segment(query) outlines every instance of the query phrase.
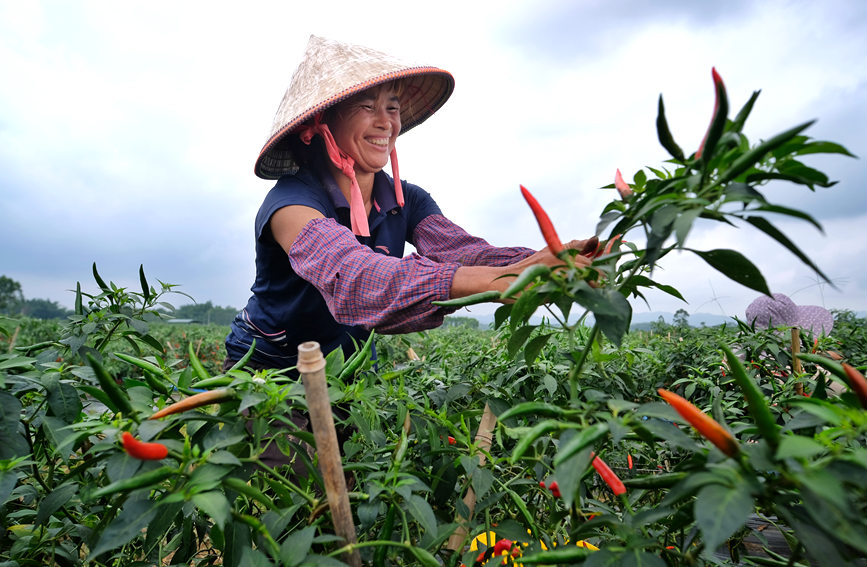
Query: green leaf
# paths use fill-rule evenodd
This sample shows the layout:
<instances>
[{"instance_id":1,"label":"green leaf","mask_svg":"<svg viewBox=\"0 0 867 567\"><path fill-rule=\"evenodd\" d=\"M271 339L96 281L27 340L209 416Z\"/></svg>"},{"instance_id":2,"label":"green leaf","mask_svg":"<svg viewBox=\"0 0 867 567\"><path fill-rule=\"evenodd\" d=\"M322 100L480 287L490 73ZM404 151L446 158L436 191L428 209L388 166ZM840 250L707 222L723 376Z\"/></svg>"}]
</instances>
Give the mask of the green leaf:
<instances>
[{"instance_id":1,"label":"green leaf","mask_svg":"<svg viewBox=\"0 0 867 567\"><path fill-rule=\"evenodd\" d=\"M770 296L771 292L761 272L745 257L737 251L726 249L718 249L707 251L699 251L689 249L718 271L734 281L751 289Z\"/></svg>"},{"instance_id":2,"label":"green leaf","mask_svg":"<svg viewBox=\"0 0 867 567\"><path fill-rule=\"evenodd\" d=\"M406 505L408 510L414 519L419 523L426 533L431 534L436 534L437 530L437 526L436 517L429 503L422 497L416 494L411 494L406 501ZM485 469L477 469L473 475L473 480L481 472Z\"/></svg>"},{"instance_id":3,"label":"green leaf","mask_svg":"<svg viewBox=\"0 0 867 567\"><path fill-rule=\"evenodd\" d=\"M285 567L295 567L301 563L308 554L312 545L316 530L316 526L308 526L303 529L291 533L281 545L280 552L281 561Z\"/></svg>"},{"instance_id":4,"label":"green leaf","mask_svg":"<svg viewBox=\"0 0 867 567\"><path fill-rule=\"evenodd\" d=\"M19 431L19 426L21 418L22 404L15 396L4 391L0 391L0 439L4 439L0 446L0 459L9 459L26 455L30 453L30 449L26 440Z\"/></svg>"},{"instance_id":5,"label":"green leaf","mask_svg":"<svg viewBox=\"0 0 867 567\"><path fill-rule=\"evenodd\" d=\"M510 358L514 358L516 354L521 348L529 337L532 332L537 328L535 325L524 325L514 330L507 344L507 351Z\"/></svg>"},{"instance_id":6,"label":"green leaf","mask_svg":"<svg viewBox=\"0 0 867 567\"><path fill-rule=\"evenodd\" d=\"M524 350L524 355L525 361L528 366L532 365L538 357L542 349L553 335L553 333L549 333L541 335L535 337L531 340L529 342Z\"/></svg>"},{"instance_id":7,"label":"green leaf","mask_svg":"<svg viewBox=\"0 0 867 567\"><path fill-rule=\"evenodd\" d=\"M192 496L192 501L200 510L204 512L213 519L216 525L223 529L230 516L231 507L225 495L220 491L210 491L196 494Z\"/></svg>"},{"instance_id":8,"label":"green leaf","mask_svg":"<svg viewBox=\"0 0 867 567\"><path fill-rule=\"evenodd\" d=\"M694 511L696 522L702 533L705 545L703 555L712 556L719 546L745 524L753 510L754 504L753 499L746 487L742 485L733 487L716 484L712 484L704 487L698 492L694 507Z\"/></svg>"},{"instance_id":9,"label":"green leaf","mask_svg":"<svg viewBox=\"0 0 867 567\"><path fill-rule=\"evenodd\" d=\"M102 533L97 543L91 551L88 562L106 552L122 546L141 534L142 530L147 527L157 512L158 506L143 496L139 498L130 499L125 502L120 513Z\"/></svg>"},{"instance_id":10,"label":"green leaf","mask_svg":"<svg viewBox=\"0 0 867 567\"><path fill-rule=\"evenodd\" d=\"M808 459L821 454L827 451L826 447L812 438L796 435L787 435L782 438L775 457L776 459L797 458L804 458Z\"/></svg>"},{"instance_id":11,"label":"green leaf","mask_svg":"<svg viewBox=\"0 0 867 567\"><path fill-rule=\"evenodd\" d=\"M596 322L603 333L614 344L619 347L623 337L629 329L632 313L632 307L628 301L618 290L610 289L595 290L591 293L576 295L576 300L588 309L592 311Z\"/></svg>"},{"instance_id":12,"label":"green leaf","mask_svg":"<svg viewBox=\"0 0 867 567\"><path fill-rule=\"evenodd\" d=\"M845 155L851 157L857 157L846 149L844 146L833 142L825 141L814 141L804 145L795 152L796 155L803 155L821 153L828 154L832 153Z\"/></svg>"},{"instance_id":13,"label":"green leaf","mask_svg":"<svg viewBox=\"0 0 867 567\"><path fill-rule=\"evenodd\" d=\"M684 211L678 216L674 222L674 230L677 243L678 246L682 246L685 242L688 234L693 226L694 222L703 211L703 208L693 208Z\"/></svg>"},{"instance_id":14,"label":"green leaf","mask_svg":"<svg viewBox=\"0 0 867 567\"><path fill-rule=\"evenodd\" d=\"M76 421L82 409L82 404L77 391L75 387L67 383L55 379L45 381L44 385L46 389L46 400L53 415L59 418L68 424Z\"/></svg>"},{"instance_id":15,"label":"green leaf","mask_svg":"<svg viewBox=\"0 0 867 567\"><path fill-rule=\"evenodd\" d=\"M555 467L574 455L581 450L593 443L601 437L608 433L608 424L604 422L600 422L589 426L573 437L566 443L561 446L554 459Z\"/></svg>"},{"instance_id":16,"label":"green leaf","mask_svg":"<svg viewBox=\"0 0 867 567\"><path fill-rule=\"evenodd\" d=\"M78 484L72 483L67 483L55 488L49 493L45 497L40 503L36 517L35 524L40 525L45 522L56 512L63 506L78 492L79 488Z\"/></svg>"},{"instance_id":17,"label":"green leaf","mask_svg":"<svg viewBox=\"0 0 867 567\"><path fill-rule=\"evenodd\" d=\"M820 232L824 232L822 226L811 216L805 212L777 205L764 205L753 209L755 211L768 212L786 215L804 220L810 223L817 228Z\"/></svg>"},{"instance_id":18,"label":"green leaf","mask_svg":"<svg viewBox=\"0 0 867 567\"><path fill-rule=\"evenodd\" d=\"M727 169L723 171L716 185L721 185L733 180L756 164L768 153L782 145L813 124L815 121L809 121L783 132L760 144L738 157Z\"/></svg>"}]
</instances>

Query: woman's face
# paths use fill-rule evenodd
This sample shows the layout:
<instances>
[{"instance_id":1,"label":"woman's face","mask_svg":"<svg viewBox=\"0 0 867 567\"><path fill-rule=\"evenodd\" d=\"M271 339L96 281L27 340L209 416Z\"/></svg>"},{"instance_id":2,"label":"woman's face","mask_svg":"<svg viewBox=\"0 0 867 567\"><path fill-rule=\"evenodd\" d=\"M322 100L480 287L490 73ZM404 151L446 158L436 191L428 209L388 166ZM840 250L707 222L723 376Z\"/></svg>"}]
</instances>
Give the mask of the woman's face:
<instances>
[{"instance_id":1,"label":"woman's face","mask_svg":"<svg viewBox=\"0 0 867 567\"><path fill-rule=\"evenodd\" d=\"M373 173L380 171L386 164L401 128L400 113L400 104L395 91L390 85L369 89L337 105L327 122L338 147L354 159L356 172Z\"/></svg>"}]
</instances>

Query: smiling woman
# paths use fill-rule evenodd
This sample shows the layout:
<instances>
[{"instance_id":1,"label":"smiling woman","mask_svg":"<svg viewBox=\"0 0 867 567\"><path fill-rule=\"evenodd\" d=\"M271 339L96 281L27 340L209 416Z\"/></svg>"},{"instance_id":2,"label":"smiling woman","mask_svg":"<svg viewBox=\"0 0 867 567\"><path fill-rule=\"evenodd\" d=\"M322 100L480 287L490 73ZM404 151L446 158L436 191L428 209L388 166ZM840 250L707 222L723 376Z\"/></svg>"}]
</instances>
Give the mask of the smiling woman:
<instances>
[{"instance_id":1,"label":"smiling woman","mask_svg":"<svg viewBox=\"0 0 867 567\"><path fill-rule=\"evenodd\" d=\"M426 120L447 101L454 88L453 76L440 68L404 63L378 51L312 36L275 116L271 134L257 160L254 171L260 178L277 179L255 218L257 274L247 306L236 317L226 342L228 367L244 356L256 341L249 365L264 368L288 368L295 365L297 345L316 340L326 352L342 347L348 354L374 330L385 333L403 333L436 327L455 309L432 303L486 291L504 291L513 277L532 264L558 265L562 262L546 248L540 252L520 247L497 247L469 234L446 218L429 193L400 179L395 145L398 136ZM418 253L403 257L406 242L413 244ZM392 177L382 171L390 161ZM588 259L578 256L576 262L590 264ZM580 249L584 241L567 244Z\"/></svg>"}]
</instances>

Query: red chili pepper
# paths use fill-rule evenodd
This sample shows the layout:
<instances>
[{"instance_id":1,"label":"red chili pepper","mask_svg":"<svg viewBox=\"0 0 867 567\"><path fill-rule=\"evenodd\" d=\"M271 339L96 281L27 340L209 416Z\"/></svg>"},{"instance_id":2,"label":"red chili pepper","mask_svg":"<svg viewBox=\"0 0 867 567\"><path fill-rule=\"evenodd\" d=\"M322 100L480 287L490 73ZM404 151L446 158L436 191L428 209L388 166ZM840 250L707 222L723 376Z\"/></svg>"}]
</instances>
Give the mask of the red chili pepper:
<instances>
[{"instance_id":1,"label":"red chili pepper","mask_svg":"<svg viewBox=\"0 0 867 567\"><path fill-rule=\"evenodd\" d=\"M564 251L564 247L557 234L550 219L547 214L538 202L528 190L522 184L520 187L522 194L530 207L536 219L544 238L551 253L558 256Z\"/></svg>"},{"instance_id":2,"label":"red chili pepper","mask_svg":"<svg viewBox=\"0 0 867 567\"><path fill-rule=\"evenodd\" d=\"M449 435L447 439L449 445L453 445L456 444L456 441L454 437L450 436Z\"/></svg>"},{"instance_id":3,"label":"red chili pepper","mask_svg":"<svg viewBox=\"0 0 867 567\"><path fill-rule=\"evenodd\" d=\"M705 151L712 153L724 129L728 113L728 102L724 83L715 68L712 68L712 76L715 87L715 102L711 122L699 147L695 155L696 159L700 159Z\"/></svg>"},{"instance_id":4,"label":"red chili pepper","mask_svg":"<svg viewBox=\"0 0 867 567\"><path fill-rule=\"evenodd\" d=\"M732 457L740 452L739 445L733 436L718 423L684 398L670 391L660 388L657 392L688 422L702 435L728 456Z\"/></svg>"},{"instance_id":5,"label":"red chili pepper","mask_svg":"<svg viewBox=\"0 0 867 567\"><path fill-rule=\"evenodd\" d=\"M129 455L137 459L144 460L159 460L165 458L168 454L168 450L166 446L160 443L141 442L128 432L122 433L122 443L125 450Z\"/></svg>"},{"instance_id":6,"label":"red chili pepper","mask_svg":"<svg viewBox=\"0 0 867 567\"><path fill-rule=\"evenodd\" d=\"M841 363L844 369L848 378L849 385L858 398L862 406L867 410L867 380L864 375L860 373L857 369L846 363Z\"/></svg>"},{"instance_id":7,"label":"red chili pepper","mask_svg":"<svg viewBox=\"0 0 867 567\"><path fill-rule=\"evenodd\" d=\"M627 456L628 469L633 469L633 459L630 453Z\"/></svg>"},{"instance_id":8,"label":"red chili pepper","mask_svg":"<svg viewBox=\"0 0 867 567\"><path fill-rule=\"evenodd\" d=\"M626 493L626 488L622 481L617 476L607 464L598 457L595 457L592 463L593 466L596 471L609 487L616 496Z\"/></svg>"},{"instance_id":9,"label":"red chili pepper","mask_svg":"<svg viewBox=\"0 0 867 567\"><path fill-rule=\"evenodd\" d=\"M618 244L622 238L622 234L616 235L608 241L601 255L606 255L611 252L615 244Z\"/></svg>"},{"instance_id":10,"label":"red chili pepper","mask_svg":"<svg viewBox=\"0 0 867 567\"><path fill-rule=\"evenodd\" d=\"M221 402L235 397L235 391L229 388L224 388L198 393L166 407L150 416L148 420L158 419L165 416L178 413L203 406Z\"/></svg>"},{"instance_id":11,"label":"red chili pepper","mask_svg":"<svg viewBox=\"0 0 867 567\"><path fill-rule=\"evenodd\" d=\"M633 194L634 192L630 186L625 182L619 169L616 170L615 180L614 184L619 193L622 200L625 200Z\"/></svg>"}]
</instances>

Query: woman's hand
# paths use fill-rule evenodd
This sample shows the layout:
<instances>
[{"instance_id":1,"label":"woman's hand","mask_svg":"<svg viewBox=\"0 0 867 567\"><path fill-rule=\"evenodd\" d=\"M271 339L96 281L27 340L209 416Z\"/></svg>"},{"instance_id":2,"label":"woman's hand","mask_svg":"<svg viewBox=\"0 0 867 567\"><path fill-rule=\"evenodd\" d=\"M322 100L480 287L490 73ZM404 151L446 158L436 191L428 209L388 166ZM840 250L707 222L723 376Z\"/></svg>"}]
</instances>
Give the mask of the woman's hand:
<instances>
[{"instance_id":1,"label":"woman's hand","mask_svg":"<svg viewBox=\"0 0 867 567\"><path fill-rule=\"evenodd\" d=\"M553 254L547 247L513 264L499 267L479 266L461 266L456 272L452 284L450 298L454 299L485 291L505 291L516 276L529 266L543 264L550 267L563 266L565 262ZM579 268L589 266L593 260L583 254L594 252L599 243L595 236L588 239L580 240L574 240L563 244L565 248L578 250L582 253L575 256L573 262Z\"/></svg>"}]
</instances>

